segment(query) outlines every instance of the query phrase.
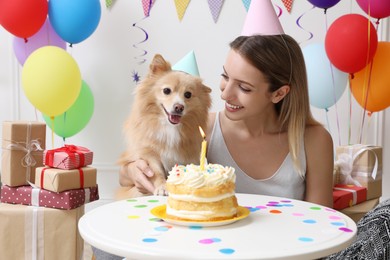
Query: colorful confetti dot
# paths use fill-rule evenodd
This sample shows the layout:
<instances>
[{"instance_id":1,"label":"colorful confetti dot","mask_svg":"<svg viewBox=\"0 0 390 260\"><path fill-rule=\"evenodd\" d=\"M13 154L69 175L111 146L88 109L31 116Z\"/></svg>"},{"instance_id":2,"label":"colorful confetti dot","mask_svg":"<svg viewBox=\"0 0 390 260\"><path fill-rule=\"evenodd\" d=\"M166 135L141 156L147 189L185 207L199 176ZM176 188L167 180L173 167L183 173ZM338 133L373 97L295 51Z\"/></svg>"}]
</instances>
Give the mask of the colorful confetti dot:
<instances>
[{"instance_id":1,"label":"colorful confetti dot","mask_svg":"<svg viewBox=\"0 0 390 260\"><path fill-rule=\"evenodd\" d=\"M160 201L156 199L155 199L151 200L148 200L149 203L155 203Z\"/></svg>"},{"instance_id":2,"label":"colorful confetti dot","mask_svg":"<svg viewBox=\"0 0 390 260\"><path fill-rule=\"evenodd\" d=\"M163 219L159 218L150 218L149 221L158 222L163 222Z\"/></svg>"},{"instance_id":3,"label":"colorful confetti dot","mask_svg":"<svg viewBox=\"0 0 390 260\"><path fill-rule=\"evenodd\" d=\"M157 231L167 231L173 227L171 226L161 226L153 228Z\"/></svg>"},{"instance_id":4,"label":"colorful confetti dot","mask_svg":"<svg viewBox=\"0 0 390 260\"><path fill-rule=\"evenodd\" d=\"M352 230L348 228L344 227L338 229L345 232L352 232Z\"/></svg>"},{"instance_id":5,"label":"colorful confetti dot","mask_svg":"<svg viewBox=\"0 0 390 260\"><path fill-rule=\"evenodd\" d=\"M219 251L224 254L232 254L236 251L234 249L226 248L222 249L219 250Z\"/></svg>"},{"instance_id":6,"label":"colorful confetti dot","mask_svg":"<svg viewBox=\"0 0 390 260\"><path fill-rule=\"evenodd\" d=\"M137 215L130 215L126 217L129 219L138 219L141 217Z\"/></svg>"},{"instance_id":7,"label":"colorful confetti dot","mask_svg":"<svg viewBox=\"0 0 390 260\"><path fill-rule=\"evenodd\" d=\"M157 239L153 238L145 238L141 241L148 243L153 243L159 241Z\"/></svg>"},{"instance_id":8,"label":"colorful confetti dot","mask_svg":"<svg viewBox=\"0 0 390 260\"><path fill-rule=\"evenodd\" d=\"M328 217L330 218L328 219L334 220L338 220L343 219L341 217L333 215L332 215Z\"/></svg>"},{"instance_id":9,"label":"colorful confetti dot","mask_svg":"<svg viewBox=\"0 0 390 260\"><path fill-rule=\"evenodd\" d=\"M298 240L304 242L310 242L314 241L314 239L307 237L299 237Z\"/></svg>"},{"instance_id":10,"label":"colorful confetti dot","mask_svg":"<svg viewBox=\"0 0 390 260\"><path fill-rule=\"evenodd\" d=\"M321 207L314 206L309 208L312 210L321 210Z\"/></svg>"},{"instance_id":11,"label":"colorful confetti dot","mask_svg":"<svg viewBox=\"0 0 390 260\"><path fill-rule=\"evenodd\" d=\"M313 224L317 223L317 221L312 219L305 219L307 220L303 220L303 222L309 224Z\"/></svg>"},{"instance_id":12,"label":"colorful confetti dot","mask_svg":"<svg viewBox=\"0 0 390 260\"><path fill-rule=\"evenodd\" d=\"M254 208L261 209L266 209L268 207L264 206L257 206ZM248 208L250 208L249 206Z\"/></svg>"},{"instance_id":13,"label":"colorful confetti dot","mask_svg":"<svg viewBox=\"0 0 390 260\"><path fill-rule=\"evenodd\" d=\"M198 230L202 229L204 227L200 226L189 226L189 229Z\"/></svg>"},{"instance_id":14,"label":"colorful confetti dot","mask_svg":"<svg viewBox=\"0 0 390 260\"><path fill-rule=\"evenodd\" d=\"M279 210L278 210L271 210L268 212L275 214L279 214L283 212Z\"/></svg>"},{"instance_id":15,"label":"colorful confetti dot","mask_svg":"<svg viewBox=\"0 0 390 260\"><path fill-rule=\"evenodd\" d=\"M138 208L144 208L148 206L143 204L141 205L136 205L133 207Z\"/></svg>"},{"instance_id":16,"label":"colorful confetti dot","mask_svg":"<svg viewBox=\"0 0 390 260\"><path fill-rule=\"evenodd\" d=\"M204 244L210 244L214 243L221 242L221 239L217 238L206 238L208 239L203 239L199 240L199 243Z\"/></svg>"},{"instance_id":17,"label":"colorful confetti dot","mask_svg":"<svg viewBox=\"0 0 390 260\"><path fill-rule=\"evenodd\" d=\"M338 226L344 226L345 224L341 222L331 222L331 225Z\"/></svg>"},{"instance_id":18,"label":"colorful confetti dot","mask_svg":"<svg viewBox=\"0 0 390 260\"><path fill-rule=\"evenodd\" d=\"M125 201L129 202L136 202L138 200L134 199L129 199Z\"/></svg>"},{"instance_id":19,"label":"colorful confetti dot","mask_svg":"<svg viewBox=\"0 0 390 260\"><path fill-rule=\"evenodd\" d=\"M305 215L302 213L292 213L293 216L301 217Z\"/></svg>"}]
</instances>

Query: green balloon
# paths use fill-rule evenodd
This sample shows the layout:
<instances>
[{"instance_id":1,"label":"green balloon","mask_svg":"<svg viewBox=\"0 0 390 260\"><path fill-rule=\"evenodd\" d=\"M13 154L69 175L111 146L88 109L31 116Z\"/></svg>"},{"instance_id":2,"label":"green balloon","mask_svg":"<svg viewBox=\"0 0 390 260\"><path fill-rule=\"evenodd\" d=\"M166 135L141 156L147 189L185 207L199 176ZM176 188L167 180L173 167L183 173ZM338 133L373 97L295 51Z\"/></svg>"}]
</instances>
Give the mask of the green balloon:
<instances>
[{"instance_id":1,"label":"green balloon","mask_svg":"<svg viewBox=\"0 0 390 260\"><path fill-rule=\"evenodd\" d=\"M94 108L94 99L92 91L84 80L82 80L82 84L80 92L78 97L71 107L64 113L54 117L54 123L51 117L43 114L44 119L47 125L54 131L56 135L65 138L73 136L81 131L87 125L91 118L93 114Z\"/></svg>"}]
</instances>

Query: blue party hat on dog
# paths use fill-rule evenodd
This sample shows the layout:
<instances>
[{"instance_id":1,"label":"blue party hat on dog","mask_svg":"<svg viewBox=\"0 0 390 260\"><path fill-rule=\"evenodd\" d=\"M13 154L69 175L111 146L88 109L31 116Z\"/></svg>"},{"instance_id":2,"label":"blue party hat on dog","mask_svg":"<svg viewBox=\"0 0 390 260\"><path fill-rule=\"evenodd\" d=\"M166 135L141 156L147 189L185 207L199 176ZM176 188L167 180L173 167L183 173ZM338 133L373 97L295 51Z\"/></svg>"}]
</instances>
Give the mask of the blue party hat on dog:
<instances>
[{"instance_id":1,"label":"blue party hat on dog","mask_svg":"<svg viewBox=\"0 0 390 260\"><path fill-rule=\"evenodd\" d=\"M172 67L173 70L181 71L185 72L194 76L200 76L198 68L194 51L190 51L189 53L180 60L174 65Z\"/></svg>"}]
</instances>

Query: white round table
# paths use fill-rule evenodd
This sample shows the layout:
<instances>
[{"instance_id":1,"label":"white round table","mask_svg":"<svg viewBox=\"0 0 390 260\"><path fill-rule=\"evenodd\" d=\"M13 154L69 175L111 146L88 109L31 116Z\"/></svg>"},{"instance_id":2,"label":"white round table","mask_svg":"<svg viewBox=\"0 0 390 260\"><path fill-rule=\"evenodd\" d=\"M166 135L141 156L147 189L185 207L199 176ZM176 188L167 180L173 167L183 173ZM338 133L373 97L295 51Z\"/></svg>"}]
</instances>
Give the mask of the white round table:
<instances>
[{"instance_id":1,"label":"white round table","mask_svg":"<svg viewBox=\"0 0 390 260\"><path fill-rule=\"evenodd\" d=\"M95 247L110 253L133 259L300 259L313 259L322 257L342 250L352 243L356 236L357 228L355 222L347 216L339 212L329 208L307 202L276 197L245 194L236 194L239 205L247 208L251 211L248 217L226 225L218 226L211 226L193 225L185 226L167 223L151 214L151 209L165 204L167 197L151 196L142 197L110 203L94 209L84 215L79 222L79 230L82 237L90 244Z\"/></svg>"}]
</instances>

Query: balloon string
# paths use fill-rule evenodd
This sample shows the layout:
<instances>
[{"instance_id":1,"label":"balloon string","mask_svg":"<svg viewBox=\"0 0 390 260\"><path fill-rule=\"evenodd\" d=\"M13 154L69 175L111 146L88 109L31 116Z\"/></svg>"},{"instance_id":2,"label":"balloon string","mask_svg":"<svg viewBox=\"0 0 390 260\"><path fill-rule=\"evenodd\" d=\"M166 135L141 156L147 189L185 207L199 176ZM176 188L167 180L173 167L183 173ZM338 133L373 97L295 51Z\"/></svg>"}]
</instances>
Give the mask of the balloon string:
<instances>
[{"instance_id":1,"label":"balloon string","mask_svg":"<svg viewBox=\"0 0 390 260\"><path fill-rule=\"evenodd\" d=\"M351 93L352 88L352 84L353 74L350 74L349 77L349 89L348 93L349 109L348 127L348 145L352 144L351 143L351 126L352 110Z\"/></svg>"},{"instance_id":2,"label":"balloon string","mask_svg":"<svg viewBox=\"0 0 390 260\"><path fill-rule=\"evenodd\" d=\"M67 112L64 112L64 116L63 120L64 118L63 122L64 128L64 132L66 132L66 118ZM64 146L66 142L66 139L64 135L63 137L63 142Z\"/></svg>"},{"instance_id":3,"label":"balloon string","mask_svg":"<svg viewBox=\"0 0 390 260\"><path fill-rule=\"evenodd\" d=\"M54 126L55 128L54 123L54 116L52 116L50 117L51 121L51 126L52 124L51 131L52 144L52 148L54 149L54 128L55 130Z\"/></svg>"},{"instance_id":4,"label":"balloon string","mask_svg":"<svg viewBox=\"0 0 390 260\"><path fill-rule=\"evenodd\" d=\"M296 23L298 27L309 34L308 40L307 38L306 41L308 41L314 37L313 33L305 29L301 26L300 21L303 17L305 15L310 11L314 9L315 8L314 4L310 9L306 11L301 15L297 18ZM301 41L300 44L302 43Z\"/></svg>"}]
</instances>

